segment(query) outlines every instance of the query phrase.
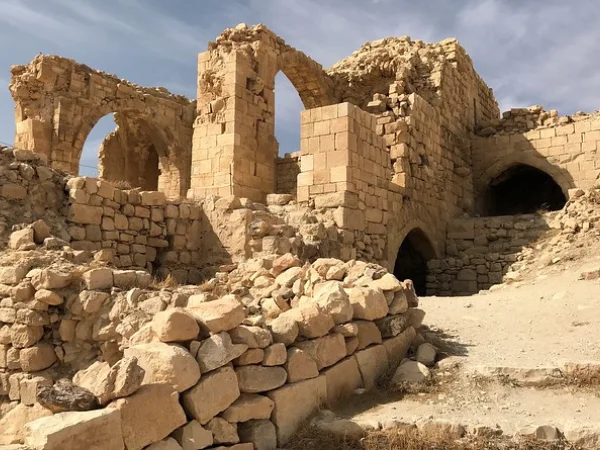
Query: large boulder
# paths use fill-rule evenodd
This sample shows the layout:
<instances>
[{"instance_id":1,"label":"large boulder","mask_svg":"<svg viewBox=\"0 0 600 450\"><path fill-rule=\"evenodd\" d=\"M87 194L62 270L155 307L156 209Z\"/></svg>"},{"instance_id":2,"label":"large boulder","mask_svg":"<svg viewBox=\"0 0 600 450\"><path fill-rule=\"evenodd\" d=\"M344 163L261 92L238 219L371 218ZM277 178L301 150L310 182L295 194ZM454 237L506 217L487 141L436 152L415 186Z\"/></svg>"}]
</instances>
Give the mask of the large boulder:
<instances>
[{"instance_id":1,"label":"large boulder","mask_svg":"<svg viewBox=\"0 0 600 450\"><path fill-rule=\"evenodd\" d=\"M116 400L109 404L108 408L113 408L120 411L123 437L127 450L140 450L148 445L166 438L173 431L187 423L186 415L179 402L179 394L169 384L152 384L141 387L136 393L129 397Z\"/></svg>"},{"instance_id":2,"label":"large boulder","mask_svg":"<svg viewBox=\"0 0 600 450\"><path fill-rule=\"evenodd\" d=\"M124 446L122 430L121 414L117 410L108 408L94 411L82 412L66 412L39 419L29 423L24 427L25 445L36 450L80 450L85 448L99 450L123 450ZM135 447L128 447L128 450L133 450Z\"/></svg>"},{"instance_id":3,"label":"large boulder","mask_svg":"<svg viewBox=\"0 0 600 450\"><path fill-rule=\"evenodd\" d=\"M208 302L197 304L193 307L188 307L188 311L194 316L197 321L212 333L218 333L231 330L239 326L246 317L246 313L243 304L238 301L234 295L226 295L220 299ZM193 302L193 296L191 296L189 301Z\"/></svg>"},{"instance_id":4,"label":"large boulder","mask_svg":"<svg viewBox=\"0 0 600 450\"><path fill-rule=\"evenodd\" d=\"M51 386L39 386L37 393L37 401L45 407L55 413L70 411L86 411L96 409L99 405L97 400L93 393L86 389L74 384L68 379L61 379Z\"/></svg>"},{"instance_id":5,"label":"large boulder","mask_svg":"<svg viewBox=\"0 0 600 450\"><path fill-rule=\"evenodd\" d=\"M358 286L348 290L350 302L352 305L354 313L353 316L356 319L371 320L375 320L383 318L388 314L389 308L384 293L380 288L367 286Z\"/></svg>"},{"instance_id":6,"label":"large boulder","mask_svg":"<svg viewBox=\"0 0 600 450\"><path fill-rule=\"evenodd\" d=\"M324 375L319 377L287 385L266 394L274 401L275 407L271 419L276 426L277 432L278 444L281 448L291 439L302 423L321 407L327 399L327 390L326 381Z\"/></svg>"},{"instance_id":7,"label":"large boulder","mask_svg":"<svg viewBox=\"0 0 600 450\"><path fill-rule=\"evenodd\" d=\"M137 357L138 364L145 372L143 383L145 385L156 383L166 383L171 385L179 392L183 392L196 384L200 378L201 374L200 369L197 362L191 354L184 348L176 344L156 343L151 343L147 344L142 344L131 347L125 350L124 357Z\"/></svg>"},{"instance_id":8,"label":"large boulder","mask_svg":"<svg viewBox=\"0 0 600 450\"><path fill-rule=\"evenodd\" d=\"M188 415L194 418L203 425L207 423L215 416L224 411L236 401L240 397L240 392L236 375L234 371L231 367L223 367L205 375L196 385L183 394L182 399L182 403Z\"/></svg>"},{"instance_id":9,"label":"large boulder","mask_svg":"<svg viewBox=\"0 0 600 450\"><path fill-rule=\"evenodd\" d=\"M107 362L96 362L86 369L76 373L73 379L74 383L89 390L97 397L100 404L105 405L115 399L129 396L139 389L142 384L145 373L144 369L139 366L135 357L125 357L111 367Z\"/></svg>"},{"instance_id":10,"label":"large boulder","mask_svg":"<svg viewBox=\"0 0 600 450\"><path fill-rule=\"evenodd\" d=\"M163 311L155 315L152 321L152 329L160 341L165 342L181 342L196 339L200 331L199 325L193 315L181 308L176 308Z\"/></svg>"},{"instance_id":11,"label":"large boulder","mask_svg":"<svg viewBox=\"0 0 600 450\"><path fill-rule=\"evenodd\" d=\"M283 313L280 317L288 317L293 319L297 323L300 335L310 339L325 336L335 325L331 315L322 310L318 305L310 304L306 304L295 308L293 308ZM273 335L275 335L272 328Z\"/></svg>"},{"instance_id":12,"label":"large boulder","mask_svg":"<svg viewBox=\"0 0 600 450\"><path fill-rule=\"evenodd\" d=\"M7 445L22 442L24 435L24 426L28 423L40 418L51 416L53 412L36 402L33 406L27 406L21 403L9 411L2 417L0 417L0 445Z\"/></svg>"},{"instance_id":13,"label":"large boulder","mask_svg":"<svg viewBox=\"0 0 600 450\"><path fill-rule=\"evenodd\" d=\"M317 284L314 290L312 301L316 303L322 310L331 315L335 324L340 324L351 321L353 317L353 308L350 303L349 296L339 282L333 281Z\"/></svg>"}]
</instances>

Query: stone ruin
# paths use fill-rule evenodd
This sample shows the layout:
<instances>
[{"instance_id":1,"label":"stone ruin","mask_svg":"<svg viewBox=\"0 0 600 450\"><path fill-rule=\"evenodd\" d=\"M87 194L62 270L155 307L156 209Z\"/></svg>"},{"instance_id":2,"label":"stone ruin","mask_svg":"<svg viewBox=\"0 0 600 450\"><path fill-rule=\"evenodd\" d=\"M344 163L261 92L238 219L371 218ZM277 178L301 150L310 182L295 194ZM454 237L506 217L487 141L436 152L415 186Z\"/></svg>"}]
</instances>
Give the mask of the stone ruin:
<instances>
[{"instance_id":1,"label":"stone ruin","mask_svg":"<svg viewBox=\"0 0 600 450\"><path fill-rule=\"evenodd\" d=\"M15 102L16 131L14 148L3 148L0 155L0 233L5 251L0 256L0 400L0 443L15 449L80 449L83 445L101 449L201 449L206 447L267 450L285 444L304 421L323 404L334 404L358 389L368 389L407 355L423 319L416 295L471 294L503 281L523 256L518 252L554 224L553 218L575 192L594 187L600 171L595 165L596 146L600 138L600 117L592 113L563 117L537 106L500 113L492 91L477 74L467 53L454 38L431 45L405 37L373 41L327 70L264 27L241 25L224 31L198 59L198 99L193 101L159 88L145 88L61 57L41 55L25 66L13 66L10 90ZM298 150L281 157L274 133L275 77L281 71L290 79L306 108L299 119L301 137ZM94 124L112 112L118 128L105 138L100 150L100 180L77 176L82 149Z\"/></svg>"}]
</instances>

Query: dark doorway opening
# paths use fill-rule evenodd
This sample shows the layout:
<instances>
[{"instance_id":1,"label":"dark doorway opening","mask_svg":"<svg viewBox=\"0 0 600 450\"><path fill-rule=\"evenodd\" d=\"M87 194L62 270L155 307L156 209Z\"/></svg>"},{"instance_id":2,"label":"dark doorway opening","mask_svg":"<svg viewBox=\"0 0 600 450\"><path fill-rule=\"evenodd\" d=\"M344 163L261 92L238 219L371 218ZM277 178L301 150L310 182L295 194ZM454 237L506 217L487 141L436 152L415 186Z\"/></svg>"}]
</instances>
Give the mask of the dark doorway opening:
<instances>
[{"instance_id":1,"label":"dark doorway opening","mask_svg":"<svg viewBox=\"0 0 600 450\"><path fill-rule=\"evenodd\" d=\"M489 216L510 215L534 213L539 210L552 211L561 209L565 204L567 200L561 188L550 175L529 165L520 164L509 168L491 181L483 202L483 214Z\"/></svg>"},{"instance_id":2,"label":"dark doorway opening","mask_svg":"<svg viewBox=\"0 0 600 450\"><path fill-rule=\"evenodd\" d=\"M420 228L416 228L409 232L400 247L396 260L394 270L394 275L401 281L408 279L412 280L417 295L426 295L426 286L428 270L427 265L428 261L435 258L435 253L429 240Z\"/></svg>"}]
</instances>

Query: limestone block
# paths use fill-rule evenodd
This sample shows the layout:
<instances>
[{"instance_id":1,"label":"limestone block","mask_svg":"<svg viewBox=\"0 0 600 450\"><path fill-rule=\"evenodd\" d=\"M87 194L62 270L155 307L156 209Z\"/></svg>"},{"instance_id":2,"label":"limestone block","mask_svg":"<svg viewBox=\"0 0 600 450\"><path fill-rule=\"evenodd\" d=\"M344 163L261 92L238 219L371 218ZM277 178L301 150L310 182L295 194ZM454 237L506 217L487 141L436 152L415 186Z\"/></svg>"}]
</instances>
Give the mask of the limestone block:
<instances>
[{"instance_id":1,"label":"limestone block","mask_svg":"<svg viewBox=\"0 0 600 450\"><path fill-rule=\"evenodd\" d=\"M200 331L199 327L194 317L188 312L180 308L176 308L166 310L155 315L152 321L153 330L156 336L163 342L179 342L191 340L196 338Z\"/></svg>"},{"instance_id":2,"label":"limestone block","mask_svg":"<svg viewBox=\"0 0 600 450\"><path fill-rule=\"evenodd\" d=\"M381 333L382 337L386 338L395 337L401 333L411 325L410 316L407 312L406 314L402 314L393 316L387 316L382 319L378 320L374 322L377 327Z\"/></svg>"},{"instance_id":3,"label":"limestone block","mask_svg":"<svg viewBox=\"0 0 600 450\"><path fill-rule=\"evenodd\" d=\"M287 360L284 367L287 372L287 383L293 383L304 380L317 377L319 373L315 360L306 352L298 348L290 348L287 353Z\"/></svg>"},{"instance_id":4,"label":"limestone block","mask_svg":"<svg viewBox=\"0 0 600 450\"><path fill-rule=\"evenodd\" d=\"M92 290L98 290L109 289L113 287L114 280L113 279L113 271L109 268L96 268L88 271L83 274L83 279L87 289Z\"/></svg>"},{"instance_id":5,"label":"limestone block","mask_svg":"<svg viewBox=\"0 0 600 450\"><path fill-rule=\"evenodd\" d=\"M173 438L167 438L167 439L154 443L144 449L146 450L182 450L182 448L177 441Z\"/></svg>"},{"instance_id":6,"label":"limestone block","mask_svg":"<svg viewBox=\"0 0 600 450\"><path fill-rule=\"evenodd\" d=\"M38 419L45 417L52 416L52 412L37 403L32 406L27 406L21 402L13 409L8 412L2 417L0 417L0 445L7 445L22 442L24 437L25 425Z\"/></svg>"},{"instance_id":7,"label":"limestone block","mask_svg":"<svg viewBox=\"0 0 600 450\"><path fill-rule=\"evenodd\" d=\"M312 304L307 304L294 308L293 308L283 313L280 317L290 317L294 319L298 325L299 333L300 335L310 339L320 337L326 335L335 325L332 317L316 305Z\"/></svg>"},{"instance_id":8,"label":"limestone block","mask_svg":"<svg viewBox=\"0 0 600 450\"><path fill-rule=\"evenodd\" d=\"M7 199L12 200L20 200L24 199L27 195L27 190L22 186L15 184L5 184L0 187L0 196Z\"/></svg>"},{"instance_id":9,"label":"limestone block","mask_svg":"<svg viewBox=\"0 0 600 450\"><path fill-rule=\"evenodd\" d=\"M323 337L296 343L296 347L307 353L315 362L319 371L324 368L332 365L346 357L346 344L343 336L339 334L334 334Z\"/></svg>"},{"instance_id":10,"label":"limestone block","mask_svg":"<svg viewBox=\"0 0 600 450\"><path fill-rule=\"evenodd\" d=\"M34 232L32 228L27 228L12 232L9 239L9 248L14 249L19 249L19 248L34 244Z\"/></svg>"},{"instance_id":11,"label":"limestone block","mask_svg":"<svg viewBox=\"0 0 600 450\"><path fill-rule=\"evenodd\" d=\"M124 449L121 414L116 409L101 409L101 410L81 412L66 412L38 419L25 425L24 429L25 445L36 450L79 450L83 448L91 448L101 450L120 450ZM143 447L128 447L128 449L141 448Z\"/></svg>"},{"instance_id":12,"label":"limestone block","mask_svg":"<svg viewBox=\"0 0 600 450\"><path fill-rule=\"evenodd\" d=\"M238 430L241 440L253 443L255 450L277 450L277 431L275 425L269 420L253 420L239 425Z\"/></svg>"},{"instance_id":13,"label":"limestone block","mask_svg":"<svg viewBox=\"0 0 600 450\"><path fill-rule=\"evenodd\" d=\"M218 414L224 411L236 401L240 396L240 392L236 375L234 371L231 367L223 367L212 372L206 375L193 387L183 394L182 403L187 413L203 425L207 423Z\"/></svg>"},{"instance_id":14,"label":"limestone block","mask_svg":"<svg viewBox=\"0 0 600 450\"><path fill-rule=\"evenodd\" d=\"M31 282L36 290L43 289L47 289L51 290L64 288L70 285L72 281L72 276L69 274L60 273L49 269L41 269L34 273L31 278Z\"/></svg>"},{"instance_id":15,"label":"limestone block","mask_svg":"<svg viewBox=\"0 0 600 450\"><path fill-rule=\"evenodd\" d=\"M20 349L30 347L36 343L42 338L44 331L43 326L32 326L14 323L11 328L11 342L14 347Z\"/></svg>"},{"instance_id":16,"label":"limestone block","mask_svg":"<svg viewBox=\"0 0 600 450\"><path fill-rule=\"evenodd\" d=\"M263 349L269 346L273 341L270 331L260 327L254 326L240 325L240 326L230 331L229 334L234 344L244 344L250 349L259 348Z\"/></svg>"},{"instance_id":17,"label":"limestone block","mask_svg":"<svg viewBox=\"0 0 600 450\"><path fill-rule=\"evenodd\" d=\"M412 343L416 336L415 328L409 327L399 335L393 338L384 340L383 344L386 350L390 366L393 367L397 366L406 355Z\"/></svg>"},{"instance_id":18,"label":"limestone block","mask_svg":"<svg viewBox=\"0 0 600 450\"><path fill-rule=\"evenodd\" d=\"M186 308L196 319L203 326L212 333L218 333L231 330L239 326L246 317L246 313L243 304L238 301L233 295L226 295L220 299L204 303L197 304L193 307Z\"/></svg>"},{"instance_id":19,"label":"limestone block","mask_svg":"<svg viewBox=\"0 0 600 450\"><path fill-rule=\"evenodd\" d=\"M391 381L392 385L397 385L401 383L422 383L428 380L431 376L429 369L424 365L416 361L406 361L398 367Z\"/></svg>"},{"instance_id":20,"label":"limestone block","mask_svg":"<svg viewBox=\"0 0 600 450\"><path fill-rule=\"evenodd\" d=\"M231 423L240 422L246 422L251 420L270 419L274 406L273 400L265 396L254 394L242 394L221 416Z\"/></svg>"},{"instance_id":21,"label":"limestone block","mask_svg":"<svg viewBox=\"0 0 600 450\"><path fill-rule=\"evenodd\" d=\"M205 427L212 432L213 438L215 444L237 444L240 440L237 431L237 424L231 424L226 420L220 417L214 417Z\"/></svg>"},{"instance_id":22,"label":"limestone block","mask_svg":"<svg viewBox=\"0 0 600 450\"><path fill-rule=\"evenodd\" d=\"M326 380L327 388L327 395L328 405L334 405L340 400L353 394L356 389L363 387L363 380L358 367L358 363L354 355L341 361L329 368L323 371Z\"/></svg>"},{"instance_id":23,"label":"limestone block","mask_svg":"<svg viewBox=\"0 0 600 450\"><path fill-rule=\"evenodd\" d=\"M16 264L10 267L0 267L0 284L15 285L21 282L27 273L29 271L25 265L20 265Z\"/></svg>"},{"instance_id":24,"label":"limestone block","mask_svg":"<svg viewBox=\"0 0 600 450\"><path fill-rule=\"evenodd\" d=\"M112 366L105 362L96 362L84 370L77 372L73 378L73 382L77 385L89 390L97 397L100 404L105 405L111 401L120 398L126 397L134 393L141 387L145 373L145 371L139 366L135 357L125 357Z\"/></svg>"},{"instance_id":25,"label":"limestone block","mask_svg":"<svg viewBox=\"0 0 600 450\"><path fill-rule=\"evenodd\" d=\"M67 216L67 220L75 223L82 224L86 224L101 225L102 221L103 212L103 208L99 206L92 206L84 204L76 203L72 203L68 208Z\"/></svg>"},{"instance_id":26,"label":"limestone block","mask_svg":"<svg viewBox=\"0 0 600 450\"><path fill-rule=\"evenodd\" d=\"M259 393L269 391L277 388L286 383L287 378L287 374L284 368L278 367L267 367L256 365L240 366L235 370L238 381L240 391L243 393Z\"/></svg>"},{"instance_id":27,"label":"limestone block","mask_svg":"<svg viewBox=\"0 0 600 450\"><path fill-rule=\"evenodd\" d=\"M198 421L192 420L182 427L174 431L172 435L183 449L181 450L200 450L213 445L213 437L212 432L203 428Z\"/></svg>"},{"instance_id":28,"label":"limestone block","mask_svg":"<svg viewBox=\"0 0 600 450\"><path fill-rule=\"evenodd\" d=\"M379 329L375 323L370 321L357 321L353 323L355 323L358 329L357 337L358 339L358 346L357 350L361 350L367 347L372 344L382 344L382 335Z\"/></svg>"},{"instance_id":29,"label":"limestone block","mask_svg":"<svg viewBox=\"0 0 600 450\"><path fill-rule=\"evenodd\" d=\"M356 322L351 322L335 326L332 332L342 334L345 338L352 337L357 337L359 330L358 326Z\"/></svg>"},{"instance_id":30,"label":"limestone block","mask_svg":"<svg viewBox=\"0 0 600 450\"><path fill-rule=\"evenodd\" d=\"M253 349L249 349L244 353L240 356L234 360L234 365L239 366L256 364L260 364L263 360L265 353L263 349L255 348Z\"/></svg>"},{"instance_id":31,"label":"limestone block","mask_svg":"<svg viewBox=\"0 0 600 450\"><path fill-rule=\"evenodd\" d=\"M370 283L370 286L377 288L379 288L384 291L393 291L395 292L401 290L403 287L399 280L392 274L387 273L380 278Z\"/></svg>"},{"instance_id":32,"label":"limestone block","mask_svg":"<svg viewBox=\"0 0 600 450\"><path fill-rule=\"evenodd\" d=\"M392 315L403 314L407 312L409 307L407 298L406 293L404 289L394 292L394 296L392 301L389 307L389 314Z\"/></svg>"},{"instance_id":33,"label":"limestone block","mask_svg":"<svg viewBox=\"0 0 600 450\"><path fill-rule=\"evenodd\" d=\"M175 344L156 343L152 343L136 345L125 350L124 357L133 357L137 358L138 364L145 372L143 383L145 385L156 383L165 383L174 387L178 392L182 392L195 385L200 378L200 369L197 362L189 352L184 348Z\"/></svg>"},{"instance_id":34,"label":"limestone block","mask_svg":"<svg viewBox=\"0 0 600 450\"><path fill-rule=\"evenodd\" d=\"M200 344L199 348L196 355L196 359L202 373L206 373L223 366L233 360L241 356L247 350L247 346L243 344L233 344L228 333L223 332L211 336Z\"/></svg>"},{"instance_id":35,"label":"limestone block","mask_svg":"<svg viewBox=\"0 0 600 450\"><path fill-rule=\"evenodd\" d=\"M52 345L45 343L40 343L30 347L22 349L19 354L21 369L26 372L35 372L46 369L56 362L57 358Z\"/></svg>"},{"instance_id":36,"label":"limestone block","mask_svg":"<svg viewBox=\"0 0 600 450\"><path fill-rule=\"evenodd\" d=\"M39 301L47 305L55 306L61 304L65 301L62 296L55 292L47 289L39 289L35 294L35 300Z\"/></svg>"},{"instance_id":37,"label":"limestone block","mask_svg":"<svg viewBox=\"0 0 600 450\"><path fill-rule=\"evenodd\" d=\"M388 314L389 308L384 294L382 290L378 288L359 286L348 290L350 302L353 307L354 315L354 319L373 320L383 318Z\"/></svg>"},{"instance_id":38,"label":"limestone block","mask_svg":"<svg viewBox=\"0 0 600 450\"><path fill-rule=\"evenodd\" d=\"M315 287L312 301L316 303L322 310L331 315L335 324L340 324L351 321L353 316L353 308L350 302L348 295L339 282L333 281L328 281L324 283L320 283Z\"/></svg>"},{"instance_id":39,"label":"limestone block","mask_svg":"<svg viewBox=\"0 0 600 450\"><path fill-rule=\"evenodd\" d=\"M290 440L303 422L321 407L327 399L327 386L325 376L320 376L315 378L287 385L268 393L269 398L273 400L275 406L273 412L271 419L277 428L278 445L283 446Z\"/></svg>"},{"instance_id":40,"label":"limestone block","mask_svg":"<svg viewBox=\"0 0 600 450\"><path fill-rule=\"evenodd\" d=\"M274 342L289 345L293 344L299 335L299 327L295 318L289 315L282 314L270 322L268 326L272 334Z\"/></svg>"},{"instance_id":41,"label":"limestone block","mask_svg":"<svg viewBox=\"0 0 600 450\"><path fill-rule=\"evenodd\" d=\"M164 193L157 191L143 191L139 193L142 206L162 206L166 204L166 197Z\"/></svg>"},{"instance_id":42,"label":"limestone block","mask_svg":"<svg viewBox=\"0 0 600 450\"><path fill-rule=\"evenodd\" d=\"M72 312L77 315L93 314L99 311L104 303L110 298L110 294L106 292L87 290L83 290L73 300L69 305Z\"/></svg>"},{"instance_id":43,"label":"limestone block","mask_svg":"<svg viewBox=\"0 0 600 450\"><path fill-rule=\"evenodd\" d=\"M387 353L383 345L377 345L358 352L355 355L363 381L364 387L369 390L373 388L378 378L388 370L389 364L387 357Z\"/></svg>"},{"instance_id":44,"label":"limestone block","mask_svg":"<svg viewBox=\"0 0 600 450\"><path fill-rule=\"evenodd\" d=\"M420 363L426 366L430 367L435 364L436 356L437 352L435 347L429 343L422 343L417 349L416 360Z\"/></svg>"},{"instance_id":45,"label":"limestone block","mask_svg":"<svg viewBox=\"0 0 600 450\"><path fill-rule=\"evenodd\" d=\"M261 363L265 366L277 366L282 365L286 362L287 358L287 351L285 345L282 343L278 343L270 346L265 349L264 353L264 357Z\"/></svg>"},{"instance_id":46,"label":"limestone block","mask_svg":"<svg viewBox=\"0 0 600 450\"><path fill-rule=\"evenodd\" d=\"M279 286L286 287L292 287L293 283L304 275L305 269L301 267L291 267L280 274L276 277L275 281Z\"/></svg>"},{"instance_id":47,"label":"limestone block","mask_svg":"<svg viewBox=\"0 0 600 450\"><path fill-rule=\"evenodd\" d=\"M109 404L107 410L113 408L120 411L123 437L127 450L140 450L150 444L164 439L174 430L187 423L184 411L179 403L179 394L168 384L153 384L144 386L131 396L117 400Z\"/></svg>"}]
</instances>

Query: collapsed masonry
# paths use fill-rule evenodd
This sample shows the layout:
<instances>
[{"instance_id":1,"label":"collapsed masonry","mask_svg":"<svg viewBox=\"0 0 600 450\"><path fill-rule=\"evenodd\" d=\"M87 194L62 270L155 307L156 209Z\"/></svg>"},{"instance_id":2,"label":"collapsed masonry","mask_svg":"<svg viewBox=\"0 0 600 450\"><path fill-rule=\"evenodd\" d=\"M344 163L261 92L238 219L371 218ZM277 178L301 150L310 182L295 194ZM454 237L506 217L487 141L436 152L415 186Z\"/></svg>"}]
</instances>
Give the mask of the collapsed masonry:
<instances>
[{"instance_id":1,"label":"collapsed masonry","mask_svg":"<svg viewBox=\"0 0 600 450\"><path fill-rule=\"evenodd\" d=\"M510 215L562 208L571 188L592 188L600 172L594 157L600 137L600 121L596 115L561 116L538 106L501 113L492 92L475 71L466 51L452 38L432 45L405 37L368 42L355 53L326 70L302 52L297 51L261 24L253 27L242 25L224 31L198 59L198 99L193 102L159 88L144 88L64 58L40 55L27 65L13 67L10 89L16 104L16 146L46 155L52 167L75 173L87 134L102 116L115 112L118 128L104 140L100 153L100 177L109 180L124 181L148 191L158 189L171 197L235 196L261 202L271 193L291 194L299 204L316 210L325 224L334 224L337 234L322 255L348 260L356 258L379 263L402 278L413 278L420 294L471 293L494 283L502 274L482 250L493 243L483 235L465 238L481 242L458 249L447 234L462 217ZM274 135L275 77L282 71L295 87L306 109L300 118L301 136L299 151L279 159L279 145ZM427 268L429 260L435 267L453 264L445 258L466 260L475 257L487 264L475 264L479 278L447 272L441 280ZM511 259L509 250L497 252Z\"/></svg>"},{"instance_id":2,"label":"collapsed masonry","mask_svg":"<svg viewBox=\"0 0 600 450\"><path fill-rule=\"evenodd\" d=\"M235 448L239 450L273 450L288 441L306 419L322 406L338 402L358 389L371 389L378 378L405 358L424 316L410 281L400 282L383 267L365 262L318 258L311 264L306 262L321 237L326 244L327 231L308 209L289 204L290 195L270 195L269 207L232 196L194 200L168 200L162 192L118 189L106 181L65 175L45 166L44 157L31 151L2 148L0 155L1 246L0 261L0 447L34 450L80 449L83 445L102 450ZM214 278L206 279L215 263L220 265ZM297 217L295 226L284 221L282 217Z\"/></svg>"}]
</instances>

